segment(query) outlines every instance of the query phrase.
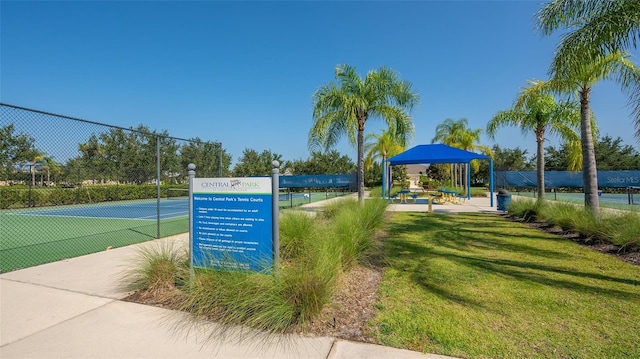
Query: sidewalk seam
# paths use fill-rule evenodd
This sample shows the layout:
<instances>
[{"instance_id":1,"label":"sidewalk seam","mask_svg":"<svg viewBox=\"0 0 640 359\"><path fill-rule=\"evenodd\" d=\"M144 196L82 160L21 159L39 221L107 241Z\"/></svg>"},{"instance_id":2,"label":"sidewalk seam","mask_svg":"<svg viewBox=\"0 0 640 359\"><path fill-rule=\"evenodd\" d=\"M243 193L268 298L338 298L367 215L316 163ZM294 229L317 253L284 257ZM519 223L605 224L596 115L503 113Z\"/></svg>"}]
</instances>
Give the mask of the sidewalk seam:
<instances>
[{"instance_id":1,"label":"sidewalk seam","mask_svg":"<svg viewBox=\"0 0 640 359\"><path fill-rule=\"evenodd\" d=\"M325 359L329 359L331 358L334 351L335 346L337 342L337 339L335 338L331 338L333 339L331 345L330 349Z\"/></svg>"}]
</instances>

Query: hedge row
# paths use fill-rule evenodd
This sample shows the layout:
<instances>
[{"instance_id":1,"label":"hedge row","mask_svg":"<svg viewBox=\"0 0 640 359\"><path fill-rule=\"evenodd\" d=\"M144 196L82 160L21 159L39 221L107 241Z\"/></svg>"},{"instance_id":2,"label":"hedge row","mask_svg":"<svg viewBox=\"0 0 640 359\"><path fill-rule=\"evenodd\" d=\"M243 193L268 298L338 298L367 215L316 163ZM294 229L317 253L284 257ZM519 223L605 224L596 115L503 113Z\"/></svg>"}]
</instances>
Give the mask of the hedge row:
<instances>
[{"instance_id":1,"label":"hedge row","mask_svg":"<svg viewBox=\"0 0 640 359\"><path fill-rule=\"evenodd\" d=\"M22 188L0 187L0 209L63 205L91 203L115 201L156 198L158 188L154 185L106 185L104 186L90 186L74 188L64 188L60 187L50 188ZM161 197L166 197L169 186L161 186ZM176 188L175 184L170 188Z\"/></svg>"}]
</instances>

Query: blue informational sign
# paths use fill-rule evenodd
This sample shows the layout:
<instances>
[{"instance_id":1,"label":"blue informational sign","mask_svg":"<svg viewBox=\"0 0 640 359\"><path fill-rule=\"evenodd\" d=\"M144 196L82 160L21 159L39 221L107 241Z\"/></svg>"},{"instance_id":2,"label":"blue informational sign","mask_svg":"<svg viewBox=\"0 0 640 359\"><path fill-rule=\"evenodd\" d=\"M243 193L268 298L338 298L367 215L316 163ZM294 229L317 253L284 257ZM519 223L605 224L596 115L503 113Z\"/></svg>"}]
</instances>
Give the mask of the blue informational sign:
<instances>
[{"instance_id":1,"label":"blue informational sign","mask_svg":"<svg viewBox=\"0 0 640 359\"><path fill-rule=\"evenodd\" d=\"M246 178L194 178L192 190L192 242L193 266L229 270L271 271L273 266L273 242L272 223L273 219L272 198L272 179L267 177L250 177Z\"/></svg>"}]
</instances>

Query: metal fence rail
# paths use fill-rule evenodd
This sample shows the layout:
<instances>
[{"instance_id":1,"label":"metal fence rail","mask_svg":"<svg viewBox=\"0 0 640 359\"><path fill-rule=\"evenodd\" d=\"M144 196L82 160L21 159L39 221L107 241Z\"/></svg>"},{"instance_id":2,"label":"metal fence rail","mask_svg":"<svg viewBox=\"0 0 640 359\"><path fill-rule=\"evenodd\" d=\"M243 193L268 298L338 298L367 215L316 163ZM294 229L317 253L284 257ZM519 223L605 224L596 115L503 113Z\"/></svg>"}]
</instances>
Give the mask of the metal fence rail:
<instances>
[{"instance_id":1,"label":"metal fence rail","mask_svg":"<svg viewBox=\"0 0 640 359\"><path fill-rule=\"evenodd\" d=\"M167 132L157 132L142 125L135 128L126 128L0 103L0 226L1 230L0 253L0 272L4 272L188 231L187 199L167 200L171 188L187 188L187 164L198 158L201 163L206 163L210 176L222 176L223 147L219 142L190 140L170 136Z\"/></svg>"}]
</instances>

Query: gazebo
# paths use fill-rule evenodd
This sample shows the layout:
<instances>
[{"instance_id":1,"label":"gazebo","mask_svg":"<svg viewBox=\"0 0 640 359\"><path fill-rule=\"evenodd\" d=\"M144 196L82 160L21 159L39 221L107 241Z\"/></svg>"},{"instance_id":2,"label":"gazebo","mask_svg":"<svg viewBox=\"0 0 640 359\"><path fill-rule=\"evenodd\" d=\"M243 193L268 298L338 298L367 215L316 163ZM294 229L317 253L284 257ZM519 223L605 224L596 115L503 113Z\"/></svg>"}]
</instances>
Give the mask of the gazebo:
<instances>
[{"instance_id":1,"label":"gazebo","mask_svg":"<svg viewBox=\"0 0 640 359\"><path fill-rule=\"evenodd\" d=\"M389 166L413 164L469 164L471 160L477 159L482 160L489 160L490 168L489 180L490 198L490 204L493 208L493 195L494 191L493 180L493 162L491 157L441 144L427 144L425 145L418 145L399 154L388 159L387 162ZM470 198L470 186L471 178L470 171L467 171L467 198ZM383 175L383 197L385 185Z\"/></svg>"}]
</instances>

